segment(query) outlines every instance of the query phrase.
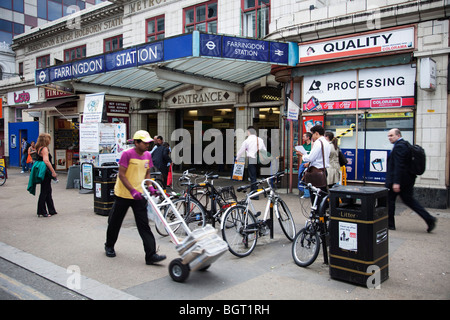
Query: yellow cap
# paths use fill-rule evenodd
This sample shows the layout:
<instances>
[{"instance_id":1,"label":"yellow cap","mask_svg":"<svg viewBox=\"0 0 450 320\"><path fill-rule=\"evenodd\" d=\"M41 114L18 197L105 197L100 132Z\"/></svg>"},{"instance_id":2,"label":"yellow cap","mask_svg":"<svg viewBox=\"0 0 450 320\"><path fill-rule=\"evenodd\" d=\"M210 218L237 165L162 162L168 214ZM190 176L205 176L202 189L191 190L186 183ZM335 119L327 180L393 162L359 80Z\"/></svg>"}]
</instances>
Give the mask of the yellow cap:
<instances>
[{"instance_id":1,"label":"yellow cap","mask_svg":"<svg viewBox=\"0 0 450 320\"><path fill-rule=\"evenodd\" d=\"M141 140L146 143L153 141L153 140L150 136L148 132L144 130L140 130L136 132L133 137L134 140Z\"/></svg>"}]
</instances>

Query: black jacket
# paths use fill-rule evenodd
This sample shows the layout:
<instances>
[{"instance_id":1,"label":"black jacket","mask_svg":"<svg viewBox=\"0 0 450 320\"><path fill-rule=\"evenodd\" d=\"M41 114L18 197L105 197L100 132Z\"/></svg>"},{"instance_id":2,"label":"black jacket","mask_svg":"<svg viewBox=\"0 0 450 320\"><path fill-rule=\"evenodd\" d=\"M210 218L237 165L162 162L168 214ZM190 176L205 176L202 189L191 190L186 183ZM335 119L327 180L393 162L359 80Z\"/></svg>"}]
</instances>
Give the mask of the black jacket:
<instances>
[{"instance_id":1,"label":"black jacket","mask_svg":"<svg viewBox=\"0 0 450 320\"><path fill-rule=\"evenodd\" d=\"M172 162L172 161L169 155L169 150L167 147L160 145L153 151L152 156L152 160L155 167L163 174L168 174L169 168L167 164Z\"/></svg>"},{"instance_id":2,"label":"black jacket","mask_svg":"<svg viewBox=\"0 0 450 320\"><path fill-rule=\"evenodd\" d=\"M410 185L415 183L416 176L408 171L410 155L410 150L407 142L403 139L397 141L394 145L393 149L388 157L387 164L387 168L386 179L385 183L386 187L391 188L392 184L400 184L400 186L406 184Z\"/></svg>"}]
</instances>

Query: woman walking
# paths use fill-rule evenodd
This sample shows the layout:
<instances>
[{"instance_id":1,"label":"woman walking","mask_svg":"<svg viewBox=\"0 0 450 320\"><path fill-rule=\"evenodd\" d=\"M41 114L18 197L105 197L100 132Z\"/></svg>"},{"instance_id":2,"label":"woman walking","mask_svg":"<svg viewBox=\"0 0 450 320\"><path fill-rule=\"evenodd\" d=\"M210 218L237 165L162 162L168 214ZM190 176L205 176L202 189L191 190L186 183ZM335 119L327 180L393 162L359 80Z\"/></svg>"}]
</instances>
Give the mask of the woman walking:
<instances>
[{"instance_id":1,"label":"woman walking","mask_svg":"<svg viewBox=\"0 0 450 320\"><path fill-rule=\"evenodd\" d=\"M47 133L41 133L38 138L36 143L37 157L36 156L37 161L43 161L47 167L47 171L41 184L41 189L37 209L37 213L38 217L42 216L47 217L57 214L52 197L51 179L54 178L56 179L57 175L51 163L52 157L49 151L48 147L51 141L51 136Z\"/></svg>"}]
</instances>

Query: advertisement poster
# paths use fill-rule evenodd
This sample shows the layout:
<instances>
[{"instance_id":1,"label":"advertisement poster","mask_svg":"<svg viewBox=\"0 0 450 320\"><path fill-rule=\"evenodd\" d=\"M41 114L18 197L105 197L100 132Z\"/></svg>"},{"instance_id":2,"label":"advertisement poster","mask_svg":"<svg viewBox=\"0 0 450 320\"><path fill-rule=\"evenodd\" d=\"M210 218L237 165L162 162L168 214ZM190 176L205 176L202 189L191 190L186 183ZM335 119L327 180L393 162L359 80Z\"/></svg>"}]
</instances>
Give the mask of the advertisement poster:
<instances>
[{"instance_id":1,"label":"advertisement poster","mask_svg":"<svg viewBox=\"0 0 450 320\"><path fill-rule=\"evenodd\" d=\"M82 152L92 153L93 152L98 152L99 144L99 132L97 123L81 123L79 132L80 142L80 147L79 151Z\"/></svg>"},{"instance_id":2,"label":"advertisement poster","mask_svg":"<svg viewBox=\"0 0 450 320\"><path fill-rule=\"evenodd\" d=\"M93 165L89 163L83 163L81 168L82 182L82 188L92 190L93 188Z\"/></svg>"},{"instance_id":3,"label":"advertisement poster","mask_svg":"<svg viewBox=\"0 0 450 320\"><path fill-rule=\"evenodd\" d=\"M346 250L353 251L357 251L357 224L355 223L351 223L339 221L339 248Z\"/></svg>"},{"instance_id":4,"label":"advertisement poster","mask_svg":"<svg viewBox=\"0 0 450 320\"><path fill-rule=\"evenodd\" d=\"M56 170L63 170L67 169L66 151L65 149L63 150L55 150L55 154L56 160L55 162L56 166Z\"/></svg>"},{"instance_id":5,"label":"advertisement poster","mask_svg":"<svg viewBox=\"0 0 450 320\"><path fill-rule=\"evenodd\" d=\"M85 100L83 116L83 123L100 123L102 120L104 103L104 99L105 93L97 93L95 94L90 94L86 95Z\"/></svg>"},{"instance_id":6,"label":"advertisement poster","mask_svg":"<svg viewBox=\"0 0 450 320\"><path fill-rule=\"evenodd\" d=\"M314 125L319 125L323 126L324 124L324 116L322 115L318 115L316 116L304 116L303 119L303 132L310 132L311 127L316 126Z\"/></svg>"},{"instance_id":7,"label":"advertisement poster","mask_svg":"<svg viewBox=\"0 0 450 320\"><path fill-rule=\"evenodd\" d=\"M233 175L232 179L235 180L242 181L243 179L244 172L245 166L245 158L239 158L241 159L237 159L234 165L233 171Z\"/></svg>"}]
</instances>

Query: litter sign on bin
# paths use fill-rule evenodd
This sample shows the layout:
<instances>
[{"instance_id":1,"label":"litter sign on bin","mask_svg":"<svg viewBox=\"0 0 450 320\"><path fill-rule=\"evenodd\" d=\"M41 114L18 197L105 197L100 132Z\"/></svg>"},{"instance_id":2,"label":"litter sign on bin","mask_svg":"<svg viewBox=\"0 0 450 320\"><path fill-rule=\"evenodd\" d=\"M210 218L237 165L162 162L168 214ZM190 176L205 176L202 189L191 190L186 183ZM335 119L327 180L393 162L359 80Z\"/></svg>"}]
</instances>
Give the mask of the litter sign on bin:
<instances>
[{"instance_id":1,"label":"litter sign on bin","mask_svg":"<svg viewBox=\"0 0 450 320\"><path fill-rule=\"evenodd\" d=\"M339 221L339 248L340 248L344 250L357 251L357 225L358 224Z\"/></svg>"}]
</instances>

